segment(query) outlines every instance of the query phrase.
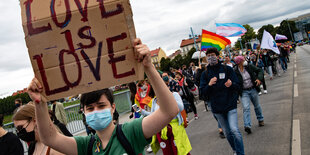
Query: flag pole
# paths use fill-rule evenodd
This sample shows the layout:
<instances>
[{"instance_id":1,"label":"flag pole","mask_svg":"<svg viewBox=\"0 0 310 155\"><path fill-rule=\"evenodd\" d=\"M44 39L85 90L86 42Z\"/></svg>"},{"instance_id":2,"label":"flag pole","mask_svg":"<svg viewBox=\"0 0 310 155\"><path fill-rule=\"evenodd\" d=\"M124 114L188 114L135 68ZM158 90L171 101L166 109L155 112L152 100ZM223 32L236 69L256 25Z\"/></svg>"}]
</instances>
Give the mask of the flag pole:
<instances>
[{"instance_id":1,"label":"flag pole","mask_svg":"<svg viewBox=\"0 0 310 155\"><path fill-rule=\"evenodd\" d=\"M194 43L194 45L197 53L197 49L199 48L197 48L196 39L195 35L194 35L192 27L190 27L191 33L193 37ZM201 52L200 50L199 59L199 65L200 63L201 56Z\"/></svg>"}]
</instances>

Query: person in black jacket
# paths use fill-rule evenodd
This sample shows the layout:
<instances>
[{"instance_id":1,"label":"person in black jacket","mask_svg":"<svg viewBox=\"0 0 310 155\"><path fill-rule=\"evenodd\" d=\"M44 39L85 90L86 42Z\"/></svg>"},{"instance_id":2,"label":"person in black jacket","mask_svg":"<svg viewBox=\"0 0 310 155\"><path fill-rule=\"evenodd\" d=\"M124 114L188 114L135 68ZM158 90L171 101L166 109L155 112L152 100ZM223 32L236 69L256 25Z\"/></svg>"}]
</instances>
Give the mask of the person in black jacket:
<instances>
[{"instance_id":1,"label":"person in black jacket","mask_svg":"<svg viewBox=\"0 0 310 155\"><path fill-rule=\"evenodd\" d=\"M199 117L198 116L196 107L194 103L194 95L191 91L190 93L190 89L194 87L194 82L192 81L188 78L186 78L186 76L181 74L180 72L176 72L176 80L178 81L180 88L180 92L179 90L180 95L182 98L183 102L189 102L190 106L192 109L194 113L194 117L196 121Z\"/></svg>"},{"instance_id":2,"label":"person in black jacket","mask_svg":"<svg viewBox=\"0 0 310 155\"><path fill-rule=\"evenodd\" d=\"M207 70L202 73L200 81L200 87L203 95L208 96L211 106L212 111L216 117L223 129L226 137L228 141L234 152L240 155L244 155L244 149L242 136L239 130L238 125L237 106L238 92L240 88L240 84L238 79L235 73L231 67L222 65L218 61L219 57L219 53L216 48L209 48L206 53L208 59L209 65L207 66Z\"/></svg>"},{"instance_id":3,"label":"person in black jacket","mask_svg":"<svg viewBox=\"0 0 310 155\"><path fill-rule=\"evenodd\" d=\"M3 118L4 120L3 114L0 114L0 155L22 155L24 154L24 150L22 145L18 137L14 134L3 129Z\"/></svg>"},{"instance_id":4,"label":"person in black jacket","mask_svg":"<svg viewBox=\"0 0 310 155\"><path fill-rule=\"evenodd\" d=\"M271 81L273 78L273 73L272 68L273 64L272 60L270 56L267 52L268 51L264 49L263 51L262 60L264 65L264 69L266 70L269 75Z\"/></svg>"},{"instance_id":5,"label":"person in black jacket","mask_svg":"<svg viewBox=\"0 0 310 155\"><path fill-rule=\"evenodd\" d=\"M264 119L261 106L260 107L258 93L260 90L259 86L260 86L262 80L264 75L262 70L251 64L247 64L243 56L236 56L235 61L238 66L235 67L235 71L239 80L241 83L242 88L239 92L240 96L241 94L241 99L243 107L243 111L244 125L245 130L249 135L252 131L251 130L251 125L250 102L252 102L254 106L254 108L258 122L259 122L259 126L264 126Z\"/></svg>"}]
</instances>

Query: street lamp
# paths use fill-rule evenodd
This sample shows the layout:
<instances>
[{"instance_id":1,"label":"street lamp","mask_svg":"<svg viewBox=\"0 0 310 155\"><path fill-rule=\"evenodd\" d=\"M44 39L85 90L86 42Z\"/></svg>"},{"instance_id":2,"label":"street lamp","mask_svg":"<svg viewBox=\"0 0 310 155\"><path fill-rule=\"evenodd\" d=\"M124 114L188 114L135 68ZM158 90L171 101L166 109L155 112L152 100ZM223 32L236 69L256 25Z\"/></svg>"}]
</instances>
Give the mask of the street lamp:
<instances>
[{"instance_id":1,"label":"street lamp","mask_svg":"<svg viewBox=\"0 0 310 155\"><path fill-rule=\"evenodd\" d=\"M286 22L287 22L290 33L293 43L294 41L294 40L290 27L288 20L287 18Z\"/></svg>"},{"instance_id":2,"label":"street lamp","mask_svg":"<svg viewBox=\"0 0 310 155\"><path fill-rule=\"evenodd\" d=\"M192 27L190 27L192 38L193 36L194 44L196 51L196 53L198 49L199 50L197 45L196 42L196 35L194 35ZM201 52L200 50L199 59L199 63L200 65Z\"/></svg>"},{"instance_id":3,"label":"street lamp","mask_svg":"<svg viewBox=\"0 0 310 155\"><path fill-rule=\"evenodd\" d=\"M242 41L241 43L242 39L240 38L238 38L238 40L240 43L240 44L242 51L243 51Z\"/></svg>"}]
</instances>

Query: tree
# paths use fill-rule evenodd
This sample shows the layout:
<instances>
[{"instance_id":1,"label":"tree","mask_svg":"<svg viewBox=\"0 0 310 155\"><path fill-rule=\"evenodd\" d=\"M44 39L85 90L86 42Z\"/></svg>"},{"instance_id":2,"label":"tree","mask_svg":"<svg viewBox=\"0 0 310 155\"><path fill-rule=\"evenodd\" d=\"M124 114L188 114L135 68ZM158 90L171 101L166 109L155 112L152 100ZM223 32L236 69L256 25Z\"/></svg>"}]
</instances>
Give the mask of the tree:
<instances>
[{"instance_id":1,"label":"tree","mask_svg":"<svg viewBox=\"0 0 310 155\"><path fill-rule=\"evenodd\" d=\"M161 71L169 71L170 67L171 67L171 63L170 58L167 58L167 59L163 57L160 61L160 67Z\"/></svg>"},{"instance_id":2,"label":"tree","mask_svg":"<svg viewBox=\"0 0 310 155\"><path fill-rule=\"evenodd\" d=\"M194 47L187 53L188 54L184 56L184 64L187 66L189 66L190 63L193 62L197 65L198 65L198 59L192 59L192 55L196 52L196 49Z\"/></svg>"},{"instance_id":3,"label":"tree","mask_svg":"<svg viewBox=\"0 0 310 155\"><path fill-rule=\"evenodd\" d=\"M273 28L275 27L271 24L267 24L269 25L265 25L261 27L258 31L257 38L260 40L262 40L264 30L265 30L270 33L274 38L276 34L276 28Z\"/></svg>"},{"instance_id":4,"label":"tree","mask_svg":"<svg viewBox=\"0 0 310 155\"><path fill-rule=\"evenodd\" d=\"M242 26L245 28L246 28L247 32L240 38L243 40L241 40L243 48L247 47L245 45L245 43L246 43L252 40L253 38L254 40L257 36L254 30L254 28L247 24ZM235 44L235 48L240 49L241 49L241 47L239 42L238 40Z\"/></svg>"},{"instance_id":5,"label":"tree","mask_svg":"<svg viewBox=\"0 0 310 155\"><path fill-rule=\"evenodd\" d=\"M284 35L289 39L287 40L292 40L291 33L290 35L290 31L291 29L292 35L297 32L299 31L296 27L295 23L296 22L292 21L283 20L280 24L280 25L277 30L276 33ZM288 25L290 26L290 30L289 29Z\"/></svg>"},{"instance_id":6,"label":"tree","mask_svg":"<svg viewBox=\"0 0 310 155\"><path fill-rule=\"evenodd\" d=\"M181 55L177 55L171 62L171 66L176 69L182 68L181 67L184 63L183 57Z\"/></svg>"}]
</instances>

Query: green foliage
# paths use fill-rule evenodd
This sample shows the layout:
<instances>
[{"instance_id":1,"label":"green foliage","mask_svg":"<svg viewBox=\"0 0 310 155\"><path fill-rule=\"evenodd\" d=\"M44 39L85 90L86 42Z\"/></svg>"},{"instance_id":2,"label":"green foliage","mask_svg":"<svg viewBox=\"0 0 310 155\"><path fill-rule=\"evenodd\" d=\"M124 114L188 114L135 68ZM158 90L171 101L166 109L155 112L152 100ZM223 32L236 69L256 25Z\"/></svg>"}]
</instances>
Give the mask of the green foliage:
<instances>
[{"instance_id":1,"label":"green foliage","mask_svg":"<svg viewBox=\"0 0 310 155\"><path fill-rule=\"evenodd\" d=\"M167 59L163 57L160 61L160 70L163 71L169 71L171 64L170 58L167 58Z\"/></svg>"},{"instance_id":2,"label":"green foliage","mask_svg":"<svg viewBox=\"0 0 310 155\"><path fill-rule=\"evenodd\" d=\"M269 24L267 25L265 25L261 27L258 31L257 38L260 40L262 40L264 30L265 30L270 33L274 38L276 34L276 30L277 30L273 25Z\"/></svg>"},{"instance_id":3,"label":"green foliage","mask_svg":"<svg viewBox=\"0 0 310 155\"><path fill-rule=\"evenodd\" d=\"M246 28L247 32L240 38L243 40L241 40L243 48L247 47L245 45L246 42L252 41L251 40L256 38L257 36L254 30L254 28L247 24L242 26L245 28ZM237 49L241 49L240 43L238 40L235 44L235 48Z\"/></svg>"},{"instance_id":4,"label":"green foliage","mask_svg":"<svg viewBox=\"0 0 310 155\"><path fill-rule=\"evenodd\" d=\"M294 21L290 21L284 20L280 23L280 25L277 30L276 33L284 35L289 39L287 40L292 40L291 33L290 35L290 31L291 29L292 35L297 32L299 31L296 27L296 26ZM290 25L290 30L289 29L288 25L289 27Z\"/></svg>"},{"instance_id":5,"label":"green foliage","mask_svg":"<svg viewBox=\"0 0 310 155\"><path fill-rule=\"evenodd\" d=\"M29 102L30 101L31 101L30 97L29 97L28 93L21 93L23 94L19 94L15 96L10 96L0 99L0 113L5 114L3 115L7 115L12 114L12 113L16 107L15 106L15 99L20 98L22 99L23 104L25 104Z\"/></svg>"},{"instance_id":6,"label":"green foliage","mask_svg":"<svg viewBox=\"0 0 310 155\"><path fill-rule=\"evenodd\" d=\"M184 61L182 55L177 55L171 62L171 66L176 69L182 68L181 67L184 63Z\"/></svg>"}]
</instances>

